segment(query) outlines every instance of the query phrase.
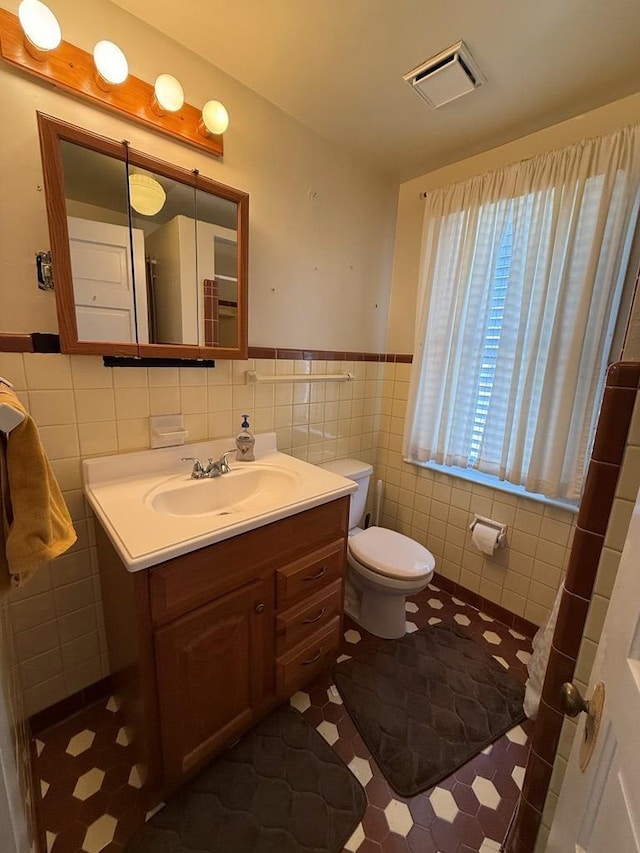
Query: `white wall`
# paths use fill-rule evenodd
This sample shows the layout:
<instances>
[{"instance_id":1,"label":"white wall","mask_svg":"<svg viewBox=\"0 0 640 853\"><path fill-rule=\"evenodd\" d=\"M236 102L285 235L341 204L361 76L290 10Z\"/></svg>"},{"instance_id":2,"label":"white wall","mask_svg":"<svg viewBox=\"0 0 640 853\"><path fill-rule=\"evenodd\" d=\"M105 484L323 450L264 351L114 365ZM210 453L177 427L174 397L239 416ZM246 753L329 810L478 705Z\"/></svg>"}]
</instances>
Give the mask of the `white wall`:
<instances>
[{"instance_id":1,"label":"white wall","mask_svg":"<svg viewBox=\"0 0 640 853\"><path fill-rule=\"evenodd\" d=\"M65 39L89 52L98 38L114 38L128 55L131 73L151 83L163 70L175 74L183 83L187 101L197 106L212 98L220 99L228 108L232 122L225 136L225 158L221 161L65 95L4 64L0 65L0 127L0 162L3 176L0 206L0 252L2 275L0 282L0 332L57 331L53 295L37 291L33 253L49 246L35 112L40 110L114 139L128 139L133 147L250 193L250 299L249 341L251 345L373 351L384 349L395 220L396 185L367 169L245 87L157 31L104 0L91 0L91 13L80 13L74 0L57 0L55 8ZM14 0L0 0L0 5L15 13Z\"/></svg>"}]
</instances>

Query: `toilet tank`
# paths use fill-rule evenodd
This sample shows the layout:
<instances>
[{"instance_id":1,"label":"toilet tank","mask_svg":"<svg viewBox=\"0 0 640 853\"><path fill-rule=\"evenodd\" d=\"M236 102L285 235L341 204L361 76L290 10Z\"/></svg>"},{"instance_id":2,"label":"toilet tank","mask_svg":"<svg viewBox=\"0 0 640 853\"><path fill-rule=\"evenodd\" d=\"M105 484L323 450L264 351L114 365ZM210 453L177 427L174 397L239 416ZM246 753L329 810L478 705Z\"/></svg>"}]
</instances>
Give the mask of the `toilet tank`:
<instances>
[{"instance_id":1,"label":"toilet tank","mask_svg":"<svg viewBox=\"0 0 640 853\"><path fill-rule=\"evenodd\" d=\"M370 478L373 472L372 466L357 459L347 458L320 464L320 467L354 481L358 484L358 489L350 497L349 529L356 527L362 518L365 508Z\"/></svg>"}]
</instances>

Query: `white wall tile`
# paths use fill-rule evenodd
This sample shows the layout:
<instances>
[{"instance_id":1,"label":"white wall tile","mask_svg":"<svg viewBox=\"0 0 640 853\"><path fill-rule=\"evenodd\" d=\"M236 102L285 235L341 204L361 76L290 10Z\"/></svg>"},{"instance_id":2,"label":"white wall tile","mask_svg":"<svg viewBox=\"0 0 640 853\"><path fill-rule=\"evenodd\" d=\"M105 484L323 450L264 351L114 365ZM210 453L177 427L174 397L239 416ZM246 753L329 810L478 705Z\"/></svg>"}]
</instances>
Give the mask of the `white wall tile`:
<instances>
[{"instance_id":1,"label":"white wall tile","mask_svg":"<svg viewBox=\"0 0 640 853\"><path fill-rule=\"evenodd\" d=\"M71 366L72 380L74 389L96 389L113 388L113 383L112 370L104 367L102 358L98 356L82 356L71 356Z\"/></svg>"},{"instance_id":2,"label":"white wall tile","mask_svg":"<svg viewBox=\"0 0 640 853\"><path fill-rule=\"evenodd\" d=\"M67 389L72 387L70 357L57 354L26 354L24 356L24 363L26 378L26 386L31 390L44 390Z\"/></svg>"}]
</instances>

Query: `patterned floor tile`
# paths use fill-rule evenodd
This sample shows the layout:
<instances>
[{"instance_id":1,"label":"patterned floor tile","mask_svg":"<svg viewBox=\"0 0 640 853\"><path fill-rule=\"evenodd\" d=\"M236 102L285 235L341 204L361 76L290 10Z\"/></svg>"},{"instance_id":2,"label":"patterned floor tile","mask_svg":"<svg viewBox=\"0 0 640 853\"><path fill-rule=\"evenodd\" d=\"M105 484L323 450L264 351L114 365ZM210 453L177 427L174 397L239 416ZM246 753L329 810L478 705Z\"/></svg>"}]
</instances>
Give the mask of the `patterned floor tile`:
<instances>
[{"instance_id":1,"label":"patterned floor tile","mask_svg":"<svg viewBox=\"0 0 640 853\"><path fill-rule=\"evenodd\" d=\"M531 723L527 722L513 729L430 791L408 798L400 797L390 788L351 719L328 673L297 693L290 700L339 755L365 787L368 804L366 815L343 848L350 853L491 853L499 850L519 795L527 759ZM162 807L147 790L136 763L127 732L113 696L38 736L35 743L36 767L40 781L40 814L47 853L122 853L131 834ZM531 647L529 639L430 584L428 589L407 601L407 629L413 631L442 622L463 625L509 671L524 682ZM341 661L384 642L347 620Z\"/></svg>"}]
</instances>

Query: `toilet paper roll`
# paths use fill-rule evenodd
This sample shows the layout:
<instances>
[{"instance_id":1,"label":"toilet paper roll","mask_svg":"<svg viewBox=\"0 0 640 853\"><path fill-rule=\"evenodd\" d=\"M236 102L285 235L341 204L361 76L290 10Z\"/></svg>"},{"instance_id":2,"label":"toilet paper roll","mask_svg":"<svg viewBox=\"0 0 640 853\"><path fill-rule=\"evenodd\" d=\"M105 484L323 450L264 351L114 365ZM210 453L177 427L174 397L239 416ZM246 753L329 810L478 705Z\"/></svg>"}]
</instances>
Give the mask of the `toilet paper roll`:
<instances>
[{"instance_id":1,"label":"toilet paper roll","mask_svg":"<svg viewBox=\"0 0 640 853\"><path fill-rule=\"evenodd\" d=\"M492 555L498 546L498 538L500 530L483 524L477 521L472 531L472 540L475 546L483 553L488 555Z\"/></svg>"}]
</instances>

